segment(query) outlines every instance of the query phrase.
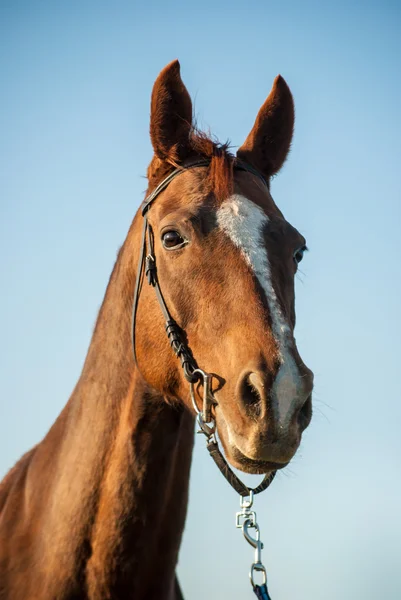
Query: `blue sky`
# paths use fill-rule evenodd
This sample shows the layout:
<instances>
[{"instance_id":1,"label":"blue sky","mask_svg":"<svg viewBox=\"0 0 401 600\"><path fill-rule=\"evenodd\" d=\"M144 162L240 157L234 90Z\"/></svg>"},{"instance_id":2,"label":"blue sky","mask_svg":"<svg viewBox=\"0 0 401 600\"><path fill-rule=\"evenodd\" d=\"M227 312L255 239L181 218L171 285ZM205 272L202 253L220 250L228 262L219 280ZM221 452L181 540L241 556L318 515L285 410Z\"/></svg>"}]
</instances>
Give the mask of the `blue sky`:
<instances>
[{"instance_id":1,"label":"blue sky","mask_svg":"<svg viewBox=\"0 0 401 600\"><path fill-rule=\"evenodd\" d=\"M401 132L399 109L401 102L401 4L394 2L209 2L172 2L0 2L0 262L2 289L0 296L0 476L28 449L42 437L66 402L79 375L111 268L147 185L143 177L151 155L148 129L150 89L160 69L174 58L181 60L182 76L194 100L198 122L223 140L229 138L234 146L242 144L277 72L285 77L294 94L297 119L292 155L272 185L273 196L288 219L306 236L310 249L297 282L297 341L304 360L316 373L315 415L297 457L256 504L263 537L272 598L312 600L401 598L400 550L401 458L400 310ZM198 440L193 466L188 520L180 557L179 574L187 599L202 600L206 573L210 599L252 596L247 575L253 552L233 525L238 500L209 460L202 440Z\"/></svg>"}]
</instances>

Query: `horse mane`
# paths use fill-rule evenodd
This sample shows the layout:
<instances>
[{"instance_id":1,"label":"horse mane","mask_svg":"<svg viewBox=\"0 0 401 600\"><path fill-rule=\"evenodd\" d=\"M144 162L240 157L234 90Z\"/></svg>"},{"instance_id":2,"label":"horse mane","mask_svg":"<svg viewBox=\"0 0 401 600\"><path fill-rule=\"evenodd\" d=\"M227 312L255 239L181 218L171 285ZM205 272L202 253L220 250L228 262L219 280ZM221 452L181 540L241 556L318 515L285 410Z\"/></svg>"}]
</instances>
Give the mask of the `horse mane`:
<instances>
[{"instance_id":1,"label":"horse mane","mask_svg":"<svg viewBox=\"0 0 401 600\"><path fill-rule=\"evenodd\" d=\"M211 190L217 198L223 200L232 194L233 188L233 162L234 156L229 150L230 146L229 142L221 143L193 125L190 135L190 143L189 141L190 153L187 158L202 158L209 159L210 163L208 177L208 182ZM154 156L148 168L147 175L149 182L148 194L170 172L172 168L179 168L180 164L176 156L170 157L164 161Z\"/></svg>"}]
</instances>

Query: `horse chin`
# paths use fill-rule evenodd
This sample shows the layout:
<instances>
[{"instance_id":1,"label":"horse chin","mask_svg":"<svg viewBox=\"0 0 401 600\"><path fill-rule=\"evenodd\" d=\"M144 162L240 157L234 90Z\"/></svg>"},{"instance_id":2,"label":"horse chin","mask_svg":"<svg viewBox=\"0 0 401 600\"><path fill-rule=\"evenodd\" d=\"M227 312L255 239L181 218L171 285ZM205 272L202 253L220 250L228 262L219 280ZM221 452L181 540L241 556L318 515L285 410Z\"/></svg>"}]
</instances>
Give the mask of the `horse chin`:
<instances>
[{"instance_id":1,"label":"horse chin","mask_svg":"<svg viewBox=\"0 0 401 600\"><path fill-rule=\"evenodd\" d=\"M250 458L245 455L236 447L232 447L226 450L226 455L231 465L245 473L252 474L259 474L268 475L275 471L286 467L289 463L275 463L268 461Z\"/></svg>"},{"instance_id":2,"label":"horse chin","mask_svg":"<svg viewBox=\"0 0 401 600\"><path fill-rule=\"evenodd\" d=\"M218 419L218 425L217 429L220 440L224 450L225 455L229 463L235 468L245 473L252 474L269 474L274 471L281 469L287 466L289 461L278 463L266 460L257 456L257 454L251 457L245 454L239 447L237 440L234 440L224 419Z\"/></svg>"}]
</instances>

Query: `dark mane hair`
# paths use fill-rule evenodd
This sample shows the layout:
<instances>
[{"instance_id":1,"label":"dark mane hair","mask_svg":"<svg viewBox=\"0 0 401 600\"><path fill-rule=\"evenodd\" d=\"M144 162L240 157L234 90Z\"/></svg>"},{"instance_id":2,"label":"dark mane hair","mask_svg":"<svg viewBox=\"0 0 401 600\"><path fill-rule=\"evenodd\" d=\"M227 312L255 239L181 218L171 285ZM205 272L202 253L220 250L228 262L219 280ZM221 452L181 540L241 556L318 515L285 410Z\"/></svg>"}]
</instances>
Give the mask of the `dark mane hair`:
<instances>
[{"instance_id":1,"label":"dark mane hair","mask_svg":"<svg viewBox=\"0 0 401 600\"><path fill-rule=\"evenodd\" d=\"M211 160L209 171L209 179L211 187L215 195L219 199L223 199L227 197L232 193L233 185L233 156L229 151L229 141L223 144L211 138L211 137L195 128L194 127L191 137L191 146L194 150L196 154Z\"/></svg>"},{"instance_id":2,"label":"dark mane hair","mask_svg":"<svg viewBox=\"0 0 401 600\"><path fill-rule=\"evenodd\" d=\"M214 139L209 135L201 131L196 126L192 128L190 136L190 142L191 154L187 158L204 158L210 160L208 179L211 189L216 197L219 199L227 198L232 192L233 188L233 162L234 156L229 152L230 142L221 143ZM162 161L156 157L153 157L147 172L149 183L148 193L170 172L172 168L179 168L180 164L175 158L170 158L165 161Z\"/></svg>"}]
</instances>

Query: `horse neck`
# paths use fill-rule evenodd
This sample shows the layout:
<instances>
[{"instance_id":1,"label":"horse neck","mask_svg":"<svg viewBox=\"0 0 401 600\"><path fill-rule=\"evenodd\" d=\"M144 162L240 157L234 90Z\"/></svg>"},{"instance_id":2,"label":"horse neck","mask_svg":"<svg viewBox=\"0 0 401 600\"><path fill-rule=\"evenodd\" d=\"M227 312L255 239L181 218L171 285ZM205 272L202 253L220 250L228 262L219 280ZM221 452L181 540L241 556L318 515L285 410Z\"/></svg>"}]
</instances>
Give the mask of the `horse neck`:
<instances>
[{"instance_id":1,"label":"horse neck","mask_svg":"<svg viewBox=\"0 0 401 600\"><path fill-rule=\"evenodd\" d=\"M67 406L37 451L35 460L40 472L50 452L57 457L51 494L46 508L45 535L48 539L49 554L43 557L47 572L58 569L60 580L84 578L91 597L106 597L108 592L115 597L129 593L137 597L164 597L174 583L174 572L186 513L189 473L193 441L193 418L184 407L170 405L146 384L133 362L130 332L135 267L128 237L116 262L100 312L81 377Z\"/></svg>"}]
</instances>

